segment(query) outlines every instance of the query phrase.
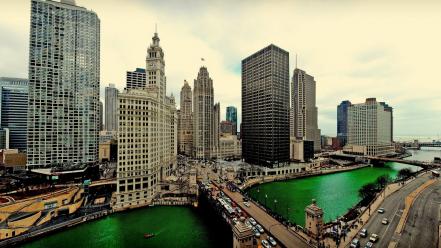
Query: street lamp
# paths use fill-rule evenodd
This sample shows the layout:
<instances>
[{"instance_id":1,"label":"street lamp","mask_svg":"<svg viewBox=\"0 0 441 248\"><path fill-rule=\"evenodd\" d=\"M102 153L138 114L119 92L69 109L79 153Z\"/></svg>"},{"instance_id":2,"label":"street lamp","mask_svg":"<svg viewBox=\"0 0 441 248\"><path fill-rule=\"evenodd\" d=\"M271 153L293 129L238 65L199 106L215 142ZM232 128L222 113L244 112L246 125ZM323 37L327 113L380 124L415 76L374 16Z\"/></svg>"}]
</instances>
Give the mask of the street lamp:
<instances>
[{"instance_id":1,"label":"street lamp","mask_svg":"<svg viewBox=\"0 0 441 248\"><path fill-rule=\"evenodd\" d=\"M277 212L277 199L275 199L274 202L275 208L275 212Z\"/></svg>"},{"instance_id":2,"label":"street lamp","mask_svg":"<svg viewBox=\"0 0 441 248\"><path fill-rule=\"evenodd\" d=\"M268 196L269 195L265 194L265 207L267 207L267 200Z\"/></svg>"}]
</instances>

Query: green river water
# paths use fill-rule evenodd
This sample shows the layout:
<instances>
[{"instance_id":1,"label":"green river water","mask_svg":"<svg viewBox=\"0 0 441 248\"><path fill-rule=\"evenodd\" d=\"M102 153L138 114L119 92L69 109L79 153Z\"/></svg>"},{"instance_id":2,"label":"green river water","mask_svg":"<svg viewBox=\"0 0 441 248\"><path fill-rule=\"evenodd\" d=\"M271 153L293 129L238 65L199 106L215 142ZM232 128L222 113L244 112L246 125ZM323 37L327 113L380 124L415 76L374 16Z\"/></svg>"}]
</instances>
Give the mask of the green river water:
<instances>
[{"instance_id":1,"label":"green river water","mask_svg":"<svg viewBox=\"0 0 441 248\"><path fill-rule=\"evenodd\" d=\"M218 218L200 207L199 208L183 207L152 207L114 214L101 219L76 226L27 243L23 247L33 248L42 247L76 247L166 247L232 247L231 231L221 224ZM346 172L264 184L250 189L250 194L265 205L265 194L267 194L266 205L270 208L300 225L304 225L304 207L310 203L312 198L316 199L318 205L324 209L326 222L342 214L359 201L358 190L364 184L375 180L379 176L386 174L392 177L397 176L398 170L408 166L403 164L389 163L385 168L369 167ZM425 151L412 151L413 156L407 159L432 160L434 156L441 156L440 150L434 151ZM157 236L147 240L143 238L143 233L153 233Z\"/></svg>"}]
</instances>

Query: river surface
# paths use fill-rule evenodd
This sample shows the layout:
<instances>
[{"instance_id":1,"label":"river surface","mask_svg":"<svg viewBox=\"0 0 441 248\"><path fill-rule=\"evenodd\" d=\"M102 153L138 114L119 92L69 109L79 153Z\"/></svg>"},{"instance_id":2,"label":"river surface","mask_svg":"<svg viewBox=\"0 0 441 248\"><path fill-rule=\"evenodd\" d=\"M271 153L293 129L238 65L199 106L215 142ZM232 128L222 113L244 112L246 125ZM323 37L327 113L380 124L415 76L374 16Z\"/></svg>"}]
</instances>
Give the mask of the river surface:
<instances>
[{"instance_id":1,"label":"river surface","mask_svg":"<svg viewBox=\"0 0 441 248\"><path fill-rule=\"evenodd\" d=\"M91 247L128 247L132 248L141 247L232 247L232 232L211 212L207 210L208 206L201 206L197 208L187 207L153 207L117 213L98 220L85 223L47 236L27 243L22 247L33 248L62 247L66 248ZM316 199L319 206L324 209L326 221L334 219L345 212L359 201L358 190L364 184L376 180L377 176L386 175L395 177L400 169L409 166L396 163L390 163L385 168L370 167L347 172L297 179L281 182L267 183L250 189L251 195L265 204L265 195L267 195L266 205L285 217L288 216L291 221L301 225L304 225L304 208L310 203L312 198ZM414 155L407 159L432 160L436 156L441 156L441 150L423 150L419 151L410 151ZM150 239L143 239L143 233L153 233L157 236Z\"/></svg>"}]
</instances>

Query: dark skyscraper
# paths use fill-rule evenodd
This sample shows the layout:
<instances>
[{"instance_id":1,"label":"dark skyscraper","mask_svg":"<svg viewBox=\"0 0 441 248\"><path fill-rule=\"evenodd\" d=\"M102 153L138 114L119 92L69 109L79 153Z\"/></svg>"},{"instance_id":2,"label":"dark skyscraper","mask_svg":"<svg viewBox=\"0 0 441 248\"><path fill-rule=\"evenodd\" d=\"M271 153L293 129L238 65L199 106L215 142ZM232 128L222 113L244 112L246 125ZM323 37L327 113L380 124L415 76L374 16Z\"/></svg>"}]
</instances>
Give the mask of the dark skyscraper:
<instances>
[{"instance_id":1,"label":"dark skyscraper","mask_svg":"<svg viewBox=\"0 0 441 248\"><path fill-rule=\"evenodd\" d=\"M242 148L243 156L246 162L271 167L283 166L289 163L289 107L290 103L289 88L289 53L275 45L271 45L242 60L242 125L241 134L243 139Z\"/></svg>"},{"instance_id":2,"label":"dark skyscraper","mask_svg":"<svg viewBox=\"0 0 441 248\"><path fill-rule=\"evenodd\" d=\"M237 108L233 106L228 106L226 109L226 120L230 122L231 122L232 126L232 134L236 135L237 133Z\"/></svg>"},{"instance_id":3,"label":"dark skyscraper","mask_svg":"<svg viewBox=\"0 0 441 248\"><path fill-rule=\"evenodd\" d=\"M351 102L347 100L341 102L341 104L337 106L337 136L340 140L341 144L341 146L343 146L347 143L348 133L348 109L350 105L351 107Z\"/></svg>"}]
</instances>

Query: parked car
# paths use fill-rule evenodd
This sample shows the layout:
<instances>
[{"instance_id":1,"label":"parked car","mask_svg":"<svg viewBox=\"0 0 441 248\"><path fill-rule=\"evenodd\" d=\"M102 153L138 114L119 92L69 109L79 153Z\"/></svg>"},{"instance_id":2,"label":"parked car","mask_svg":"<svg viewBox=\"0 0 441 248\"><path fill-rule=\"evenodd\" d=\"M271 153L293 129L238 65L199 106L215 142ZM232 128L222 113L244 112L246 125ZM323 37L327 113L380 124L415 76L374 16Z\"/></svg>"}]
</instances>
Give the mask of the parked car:
<instances>
[{"instance_id":1,"label":"parked car","mask_svg":"<svg viewBox=\"0 0 441 248\"><path fill-rule=\"evenodd\" d=\"M259 224L257 224L256 227L260 233L264 233L265 232L261 225Z\"/></svg>"},{"instance_id":2,"label":"parked car","mask_svg":"<svg viewBox=\"0 0 441 248\"><path fill-rule=\"evenodd\" d=\"M361 230L359 234L361 238L362 237L365 238L363 237L367 237L368 234L367 229L366 230L365 228Z\"/></svg>"},{"instance_id":3,"label":"parked car","mask_svg":"<svg viewBox=\"0 0 441 248\"><path fill-rule=\"evenodd\" d=\"M379 238L380 237L376 234L372 234L369 240L373 243L377 242Z\"/></svg>"},{"instance_id":4,"label":"parked car","mask_svg":"<svg viewBox=\"0 0 441 248\"><path fill-rule=\"evenodd\" d=\"M238 219L237 218L233 218L233 223L236 224L238 223Z\"/></svg>"},{"instance_id":5,"label":"parked car","mask_svg":"<svg viewBox=\"0 0 441 248\"><path fill-rule=\"evenodd\" d=\"M353 239L350 245L350 248L359 248L360 246L360 241L357 239Z\"/></svg>"},{"instance_id":6,"label":"parked car","mask_svg":"<svg viewBox=\"0 0 441 248\"><path fill-rule=\"evenodd\" d=\"M382 224L387 225L388 223L388 219L387 218L383 218L381 222Z\"/></svg>"},{"instance_id":7,"label":"parked car","mask_svg":"<svg viewBox=\"0 0 441 248\"><path fill-rule=\"evenodd\" d=\"M256 238L260 238L260 232L255 228L254 227L253 231Z\"/></svg>"},{"instance_id":8,"label":"parked car","mask_svg":"<svg viewBox=\"0 0 441 248\"><path fill-rule=\"evenodd\" d=\"M271 247L267 240L263 239L261 242L262 246L265 248L271 248Z\"/></svg>"},{"instance_id":9,"label":"parked car","mask_svg":"<svg viewBox=\"0 0 441 248\"><path fill-rule=\"evenodd\" d=\"M249 218L249 222L254 226L258 223L252 218Z\"/></svg>"},{"instance_id":10,"label":"parked car","mask_svg":"<svg viewBox=\"0 0 441 248\"><path fill-rule=\"evenodd\" d=\"M249 202L244 202L244 204L246 207L250 207L250 206Z\"/></svg>"},{"instance_id":11,"label":"parked car","mask_svg":"<svg viewBox=\"0 0 441 248\"><path fill-rule=\"evenodd\" d=\"M277 244L275 240L273 240L275 239L270 236L267 237L269 244L270 242L271 246L276 246Z\"/></svg>"},{"instance_id":12,"label":"parked car","mask_svg":"<svg viewBox=\"0 0 441 248\"><path fill-rule=\"evenodd\" d=\"M366 243L365 248L372 248L373 247L373 243L369 241L368 243L367 241L367 245Z\"/></svg>"},{"instance_id":13,"label":"parked car","mask_svg":"<svg viewBox=\"0 0 441 248\"><path fill-rule=\"evenodd\" d=\"M385 209L383 208L379 208L377 211L377 212L383 214L381 213L385 213Z\"/></svg>"}]
</instances>

